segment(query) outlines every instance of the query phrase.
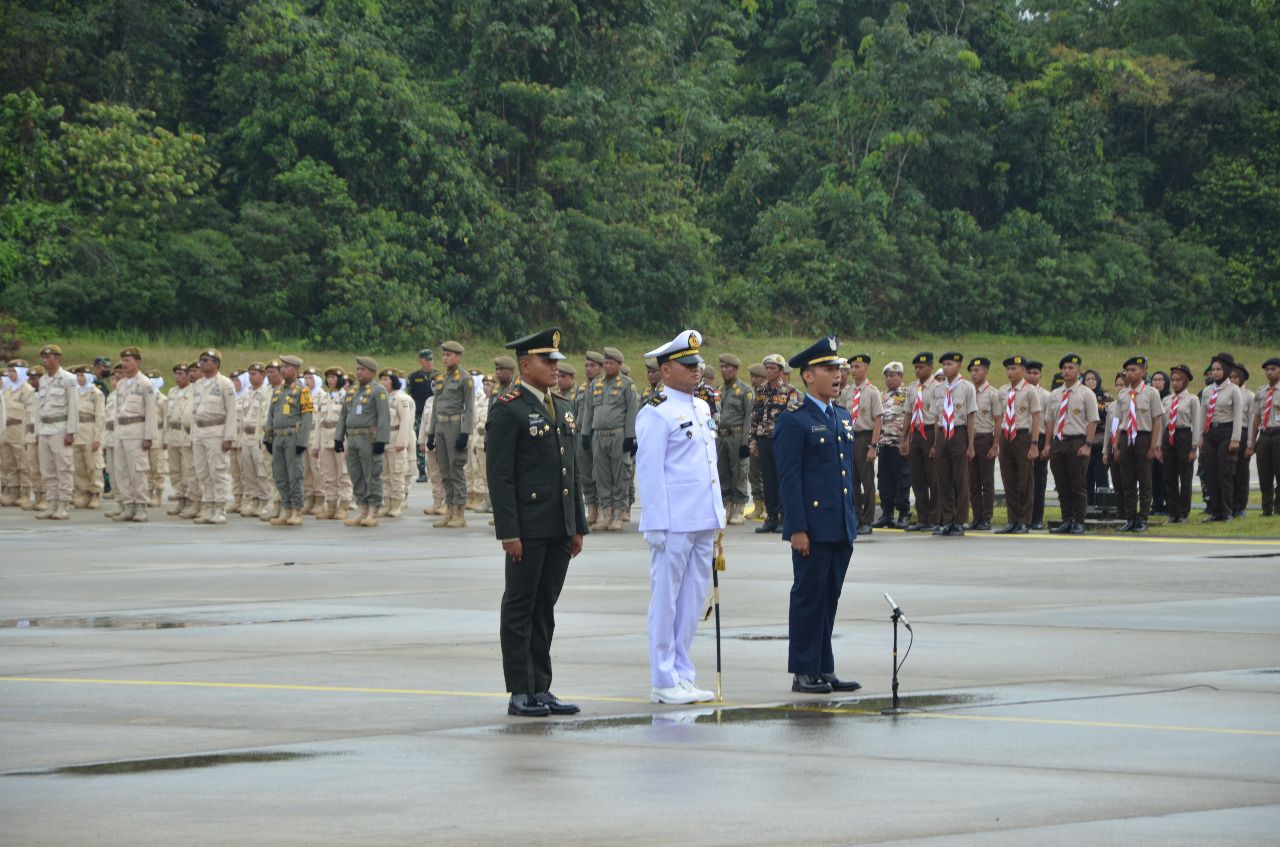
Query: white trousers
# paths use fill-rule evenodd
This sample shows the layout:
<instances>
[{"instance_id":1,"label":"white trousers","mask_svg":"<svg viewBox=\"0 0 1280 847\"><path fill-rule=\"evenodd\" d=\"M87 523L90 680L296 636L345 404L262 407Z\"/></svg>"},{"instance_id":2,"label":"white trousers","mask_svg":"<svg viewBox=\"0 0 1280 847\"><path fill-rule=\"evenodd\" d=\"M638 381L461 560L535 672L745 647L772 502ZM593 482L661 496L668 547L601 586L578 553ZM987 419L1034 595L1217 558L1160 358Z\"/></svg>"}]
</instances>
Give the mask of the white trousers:
<instances>
[{"instance_id":1,"label":"white trousers","mask_svg":"<svg viewBox=\"0 0 1280 847\"><path fill-rule=\"evenodd\" d=\"M689 654L710 584L716 529L689 533L668 532L665 548L661 551L651 547L651 600L648 613L648 630L652 685L656 688L674 688L682 679L694 682L695 670Z\"/></svg>"}]
</instances>

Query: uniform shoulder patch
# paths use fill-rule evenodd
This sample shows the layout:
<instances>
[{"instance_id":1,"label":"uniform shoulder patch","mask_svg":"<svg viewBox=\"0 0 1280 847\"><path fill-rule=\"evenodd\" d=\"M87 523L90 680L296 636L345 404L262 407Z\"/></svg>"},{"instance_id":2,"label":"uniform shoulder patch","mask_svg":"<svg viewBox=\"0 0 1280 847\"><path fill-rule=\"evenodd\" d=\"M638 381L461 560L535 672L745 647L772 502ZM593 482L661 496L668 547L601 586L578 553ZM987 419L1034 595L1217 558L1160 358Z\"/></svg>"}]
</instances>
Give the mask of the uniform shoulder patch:
<instances>
[{"instance_id":1,"label":"uniform shoulder patch","mask_svg":"<svg viewBox=\"0 0 1280 847\"><path fill-rule=\"evenodd\" d=\"M662 394L656 394L648 401L647 405L658 407L668 399L666 395Z\"/></svg>"},{"instance_id":2,"label":"uniform shoulder patch","mask_svg":"<svg viewBox=\"0 0 1280 847\"><path fill-rule=\"evenodd\" d=\"M505 392L498 398L498 402L503 403L508 403L522 396L523 391L517 386Z\"/></svg>"}]
</instances>

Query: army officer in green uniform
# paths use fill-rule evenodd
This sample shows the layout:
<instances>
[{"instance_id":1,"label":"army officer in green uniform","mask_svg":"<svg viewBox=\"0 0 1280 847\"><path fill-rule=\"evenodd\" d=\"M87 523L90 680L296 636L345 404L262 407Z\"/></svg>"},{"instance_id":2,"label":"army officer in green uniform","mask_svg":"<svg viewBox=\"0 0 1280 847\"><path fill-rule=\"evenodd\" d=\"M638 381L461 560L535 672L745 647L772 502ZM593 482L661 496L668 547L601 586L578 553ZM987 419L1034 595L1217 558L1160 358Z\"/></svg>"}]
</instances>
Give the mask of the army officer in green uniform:
<instances>
[{"instance_id":1,"label":"army officer in green uniform","mask_svg":"<svg viewBox=\"0 0 1280 847\"><path fill-rule=\"evenodd\" d=\"M269 521L274 526L302 526L300 511L303 505L304 454L310 437L314 407L309 389L298 381L299 368L304 364L302 359L293 355L279 356L283 383L273 389L269 403L264 444L271 455L274 480L280 497L281 514Z\"/></svg>"},{"instance_id":2,"label":"army officer in green uniform","mask_svg":"<svg viewBox=\"0 0 1280 847\"><path fill-rule=\"evenodd\" d=\"M552 328L506 344L516 351L521 383L501 396L490 413L486 425L487 478L494 515L495 533L505 552L505 590L501 607L500 637L506 685L511 694L507 713L527 717L577 713L580 707L559 700L550 691L552 676L550 648L554 627L554 607L564 582L570 559L579 553L588 530L574 450L578 431L571 401L555 392L560 332Z\"/></svg>"},{"instance_id":3,"label":"army officer in green uniform","mask_svg":"<svg viewBox=\"0 0 1280 847\"><path fill-rule=\"evenodd\" d=\"M383 454L390 435L390 417L389 396L385 388L375 379L378 369L377 362L372 358L361 356L356 359L356 384L347 389L335 432L334 452L346 452L347 467L352 482L355 504L361 507L360 514L343 522L349 526L377 527L377 510L382 505L382 475L384 463Z\"/></svg>"}]
</instances>

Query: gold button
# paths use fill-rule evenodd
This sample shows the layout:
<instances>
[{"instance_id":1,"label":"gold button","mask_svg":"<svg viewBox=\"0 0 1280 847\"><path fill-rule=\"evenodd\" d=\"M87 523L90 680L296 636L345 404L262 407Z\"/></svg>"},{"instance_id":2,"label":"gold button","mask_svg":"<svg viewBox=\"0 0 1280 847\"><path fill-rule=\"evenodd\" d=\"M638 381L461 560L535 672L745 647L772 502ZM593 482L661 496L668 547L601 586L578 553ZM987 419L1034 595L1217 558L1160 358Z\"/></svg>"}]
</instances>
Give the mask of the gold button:
<instances>
[{"instance_id":1,"label":"gold button","mask_svg":"<svg viewBox=\"0 0 1280 847\"><path fill-rule=\"evenodd\" d=\"M825 437L820 437L819 444L825 443Z\"/></svg>"},{"instance_id":2,"label":"gold button","mask_svg":"<svg viewBox=\"0 0 1280 847\"><path fill-rule=\"evenodd\" d=\"M848 489L844 487L843 492L844 494L848 494Z\"/></svg>"},{"instance_id":3,"label":"gold button","mask_svg":"<svg viewBox=\"0 0 1280 847\"><path fill-rule=\"evenodd\" d=\"M533 492L531 496L531 499L535 499L538 497L537 496L536 492Z\"/></svg>"},{"instance_id":4,"label":"gold button","mask_svg":"<svg viewBox=\"0 0 1280 847\"><path fill-rule=\"evenodd\" d=\"M562 476L567 476L567 468L562 468Z\"/></svg>"},{"instance_id":5,"label":"gold button","mask_svg":"<svg viewBox=\"0 0 1280 847\"><path fill-rule=\"evenodd\" d=\"M815 509L819 506L819 501L815 500L812 504Z\"/></svg>"},{"instance_id":6,"label":"gold button","mask_svg":"<svg viewBox=\"0 0 1280 847\"><path fill-rule=\"evenodd\" d=\"M562 492L564 496L568 496L569 492L569 490L567 488L562 490L564 491Z\"/></svg>"},{"instance_id":7,"label":"gold button","mask_svg":"<svg viewBox=\"0 0 1280 847\"><path fill-rule=\"evenodd\" d=\"M847 474L846 470L842 468L841 472L842 476L846 476Z\"/></svg>"}]
</instances>

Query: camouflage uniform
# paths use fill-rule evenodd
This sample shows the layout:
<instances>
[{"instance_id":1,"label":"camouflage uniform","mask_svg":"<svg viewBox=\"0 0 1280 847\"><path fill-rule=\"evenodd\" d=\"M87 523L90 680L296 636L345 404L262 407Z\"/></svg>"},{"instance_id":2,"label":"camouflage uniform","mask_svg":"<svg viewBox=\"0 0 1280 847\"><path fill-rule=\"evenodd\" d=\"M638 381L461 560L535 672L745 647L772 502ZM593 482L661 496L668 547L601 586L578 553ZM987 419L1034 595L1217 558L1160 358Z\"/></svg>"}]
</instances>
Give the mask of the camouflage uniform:
<instances>
[{"instance_id":1,"label":"camouflage uniform","mask_svg":"<svg viewBox=\"0 0 1280 847\"><path fill-rule=\"evenodd\" d=\"M755 392L749 435L749 445L759 456L763 479L766 510L766 528L772 524L781 525L781 504L777 469L773 454L773 435L777 419L784 412L798 408L803 400L801 393L794 387L784 382L777 384L767 382Z\"/></svg>"}]
</instances>

